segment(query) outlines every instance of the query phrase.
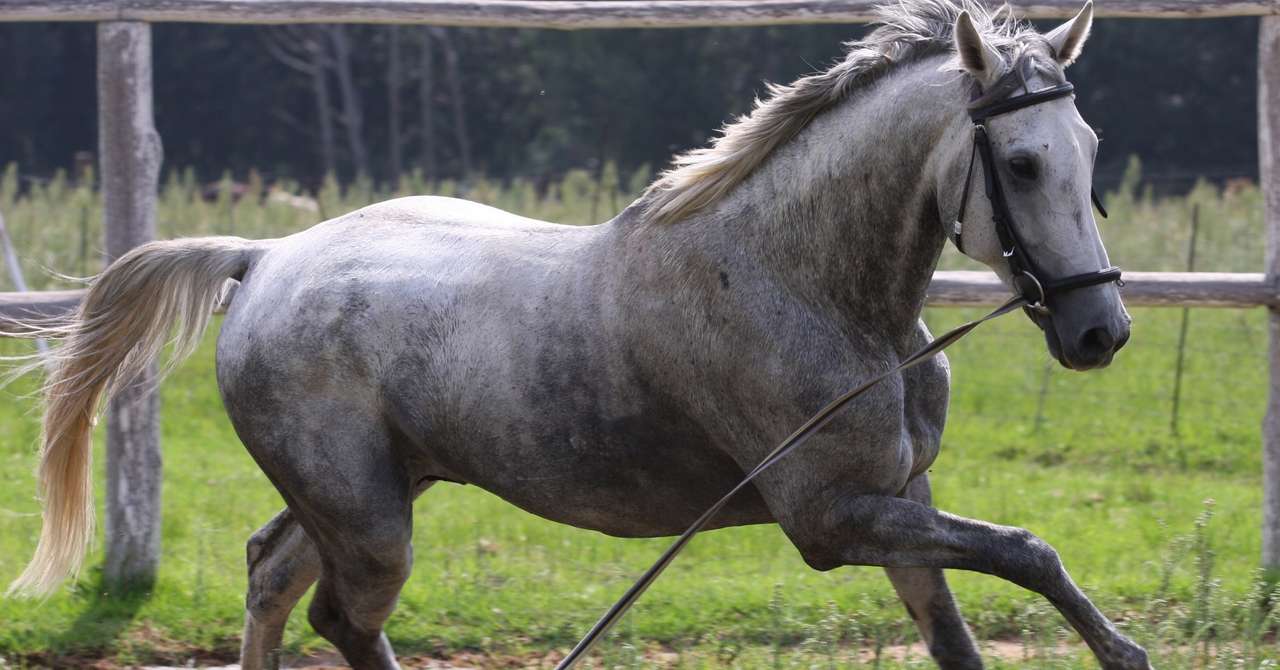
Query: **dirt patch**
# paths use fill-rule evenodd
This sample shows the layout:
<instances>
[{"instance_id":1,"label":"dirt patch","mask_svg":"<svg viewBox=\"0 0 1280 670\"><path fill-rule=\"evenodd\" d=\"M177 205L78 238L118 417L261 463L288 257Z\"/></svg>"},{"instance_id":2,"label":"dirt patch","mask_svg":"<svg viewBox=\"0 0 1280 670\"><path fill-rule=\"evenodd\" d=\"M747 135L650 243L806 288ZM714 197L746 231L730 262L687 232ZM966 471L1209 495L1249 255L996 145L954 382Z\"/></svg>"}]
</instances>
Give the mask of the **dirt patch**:
<instances>
[{"instance_id":1,"label":"dirt patch","mask_svg":"<svg viewBox=\"0 0 1280 670\"><path fill-rule=\"evenodd\" d=\"M398 659L405 670L513 670L552 668L563 655L564 650L540 655L489 655L477 653L464 653L445 658L422 656L403 656ZM989 640L978 643L984 657L1010 661L1019 661L1035 655L1036 651L1028 649L1021 641ZM293 670L344 670L348 667L338 654L286 658L283 667ZM883 660L898 662L929 657L927 648L922 642L909 645L892 645L882 648L879 653ZM186 664L165 666L159 665L143 666L142 670L240 670L238 664L200 664L194 660ZM679 661L679 655L671 651L651 651L645 654L650 662L660 667L673 666ZM858 654L862 662L871 662L876 656L874 649L861 649ZM1076 649L1064 644L1052 650L1053 655L1072 653ZM129 666L95 665L92 670L119 670Z\"/></svg>"},{"instance_id":2,"label":"dirt patch","mask_svg":"<svg viewBox=\"0 0 1280 670\"><path fill-rule=\"evenodd\" d=\"M35 669L51 668L60 670L240 670L233 654L167 648L158 657L165 660L143 665L107 659L73 655L36 655L8 660L0 656L0 670L16 666ZM404 670L517 670L553 668L568 650L560 649L538 654L489 654L466 652L444 657L425 655L409 655L398 657ZM1042 650L1030 649L1019 640L985 640L978 643L984 658L1016 662L1038 654ZM284 658L282 667L292 670L341 670L349 668L336 652L302 656L296 655ZM924 644L919 642L909 645L890 645L879 649L879 658L892 662L928 658L928 651ZM670 649L650 649L643 654L653 667L673 667L680 662L681 656ZM1082 650L1082 645L1060 644L1049 651L1051 655L1066 655ZM877 655L874 649L865 646L855 653L862 663L871 663ZM596 658L584 662L584 667L597 668ZM845 650L845 654L853 656L852 650Z\"/></svg>"}]
</instances>

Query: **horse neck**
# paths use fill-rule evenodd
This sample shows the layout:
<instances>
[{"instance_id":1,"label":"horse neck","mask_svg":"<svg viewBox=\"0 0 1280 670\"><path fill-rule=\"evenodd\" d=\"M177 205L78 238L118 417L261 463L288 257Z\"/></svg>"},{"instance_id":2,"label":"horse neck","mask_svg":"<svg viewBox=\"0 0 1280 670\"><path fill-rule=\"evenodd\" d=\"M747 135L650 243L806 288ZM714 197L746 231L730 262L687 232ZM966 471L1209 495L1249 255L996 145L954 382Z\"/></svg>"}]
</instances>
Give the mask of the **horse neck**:
<instances>
[{"instance_id":1,"label":"horse neck","mask_svg":"<svg viewBox=\"0 0 1280 670\"><path fill-rule=\"evenodd\" d=\"M960 85L953 74L938 72L939 59L928 59L903 67L816 118L792 140L780 147L761 167L719 204L674 226L685 229L681 243L694 247L693 253L740 259L743 267L754 267L811 304L824 305L862 332L870 328L898 338L914 332L929 281L945 240L934 185L942 152L936 149L947 130L962 122Z\"/></svg>"}]
</instances>

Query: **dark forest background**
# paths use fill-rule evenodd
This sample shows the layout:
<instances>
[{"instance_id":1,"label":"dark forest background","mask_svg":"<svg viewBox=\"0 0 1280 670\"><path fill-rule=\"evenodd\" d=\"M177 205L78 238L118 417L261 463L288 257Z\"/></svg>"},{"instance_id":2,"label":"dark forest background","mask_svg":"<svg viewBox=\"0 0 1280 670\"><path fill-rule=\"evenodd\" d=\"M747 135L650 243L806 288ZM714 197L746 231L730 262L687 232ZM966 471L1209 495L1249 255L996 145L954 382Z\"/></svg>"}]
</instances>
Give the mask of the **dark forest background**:
<instances>
[{"instance_id":1,"label":"dark forest background","mask_svg":"<svg viewBox=\"0 0 1280 670\"><path fill-rule=\"evenodd\" d=\"M571 32L395 26L309 26L277 27L159 24L154 26L156 118L164 146L166 168L194 168L201 179L214 181L228 171L238 179L254 168L266 176L316 184L329 169L345 180L362 173L381 183L406 170L421 169L429 179L481 174L496 178L556 179L568 169L595 167L612 160L627 173L644 165L660 169L673 153L703 143L726 118L747 110L765 81L786 81L825 65L842 52L841 42L862 35L864 26L839 25L756 28ZM1082 60L1070 70L1082 113L1104 138L1098 169L1099 182L1115 184L1131 154L1142 159L1144 178L1163 191L1182 191L1200 177L1216 180L1256 176L1256 19L1098 20ZM39 179L72 166L76 152L96 149L95 28L88 24L6 24L0 30L0 164L19 163L23 175Z\"/></svg>"}]
</instances>

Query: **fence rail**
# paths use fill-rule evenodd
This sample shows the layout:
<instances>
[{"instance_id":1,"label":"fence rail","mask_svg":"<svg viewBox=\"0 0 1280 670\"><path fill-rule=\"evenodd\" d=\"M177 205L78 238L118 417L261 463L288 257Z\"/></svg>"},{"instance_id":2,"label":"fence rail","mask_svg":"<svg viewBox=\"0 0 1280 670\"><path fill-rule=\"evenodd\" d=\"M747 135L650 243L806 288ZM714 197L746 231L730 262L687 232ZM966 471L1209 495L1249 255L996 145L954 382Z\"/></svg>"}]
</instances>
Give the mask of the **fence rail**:
<instances>
[{"instance_id":1,"label":"fence rail","mask_svg":"<svg viewBox=\"0 0 1280 670\"><path fill-rule=\"evenodd\" d=\"M1121 290L1127 307L1178 307L1239 308L1280 306L1280 290L1260 273L1158 272L1127 272ZM928 305L932 307L972 307L997 305L1009 298L1009 291L994 274L987 272L959 271L939 271L934 273L928 292ZM61 291L0 292L0 331L11 329L23 319L42 319L68 314L77 307L84 294L83 290Z\"/></svg>"},{"instance_id":2,"label":"fence rail","mask_svg":"<svg viewBox=\"0 0 1280 670\"><path fill-rule=\"evenodd\" d=\"M630 28L672 28L706 26L750 26L811 23L852 23L872 20L877 0L330 0L8 0L0 4L0 21L177 22L260 24L303 23L385 23L485 27L573 29ZM1189 18L1280 15L1280 0L1103 0L1094 10L1100 17ZM1021 15L1031 18L1067 18L1079 10L1080 0L1037 0L1011 3Z\"/></svg>"},{"instance_id":3,"label":"fence rail","mask_svg":"<svg viewBox=\"0 0 1280 670\"><path fill-rule=\"evenodd\" d=\"M84 290L58 291L0 292L0 332L21 333L20 321L38 321L65 315L77 308L83 296Z\"/></svg>"}]
</instances>

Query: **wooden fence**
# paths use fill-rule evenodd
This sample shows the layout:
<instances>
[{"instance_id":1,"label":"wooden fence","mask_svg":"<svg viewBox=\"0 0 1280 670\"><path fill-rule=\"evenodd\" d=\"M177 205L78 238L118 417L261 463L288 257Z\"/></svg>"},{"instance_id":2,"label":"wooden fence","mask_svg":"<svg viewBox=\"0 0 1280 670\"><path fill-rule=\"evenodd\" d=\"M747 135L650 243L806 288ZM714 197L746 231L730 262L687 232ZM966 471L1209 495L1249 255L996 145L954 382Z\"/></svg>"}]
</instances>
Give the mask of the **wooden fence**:
<instances>
[{"instance_id":1,"label":"wooden fence","mask_svg":"<svg viewBox=\"0 0 1280 670\"><path fill-rule=\"evenodd\" d=\"M98 23L98 86L100 157L108 260L153 237L160 152L152 115L150 23L171 21L214 23L383 23L564 29L657 28L863 22L873 18L874 0L89 0L5 0L0 3L0 21L85 21ZM1263 273L1127 273L1124 299L1132 306L1266 308L1270 310L1269 399L1263 430L1264 495L1262 565L1280 571L1280 50L1280 0L1102 0L1095 10L1097 17L1192 18L1259 15L1258 126L1261 184L1265 196L1266 266ZM133 582L153 577L159 553L159 471L158 416L155 400L140 392L129 404L113 404L108 413L107 569L109 578ZM930 288L930 305L963 306L995 304L1007 297L1005 289L988 273L938 272ZM18 316L62 314L78 304L78 292L0 293L0 326ZM1030 18L1066 18L1079 9L1080 0L1012 0L1016 10Z\"/></svg>"}]
</instances>

